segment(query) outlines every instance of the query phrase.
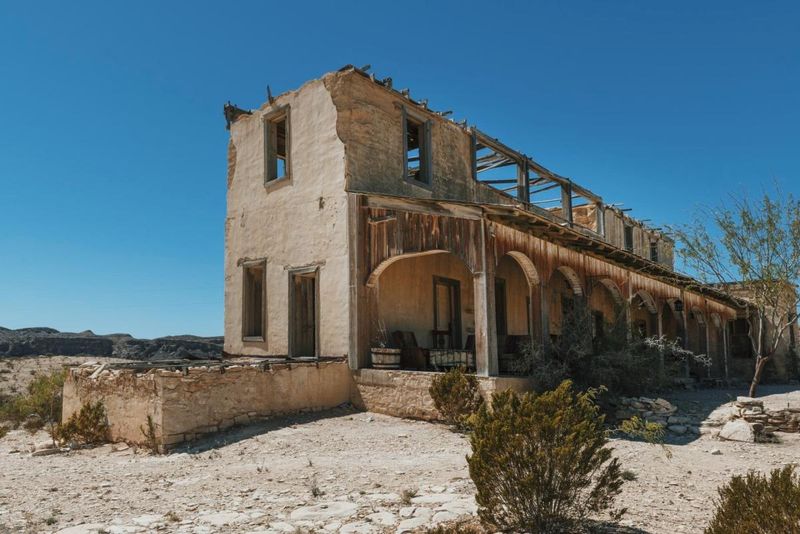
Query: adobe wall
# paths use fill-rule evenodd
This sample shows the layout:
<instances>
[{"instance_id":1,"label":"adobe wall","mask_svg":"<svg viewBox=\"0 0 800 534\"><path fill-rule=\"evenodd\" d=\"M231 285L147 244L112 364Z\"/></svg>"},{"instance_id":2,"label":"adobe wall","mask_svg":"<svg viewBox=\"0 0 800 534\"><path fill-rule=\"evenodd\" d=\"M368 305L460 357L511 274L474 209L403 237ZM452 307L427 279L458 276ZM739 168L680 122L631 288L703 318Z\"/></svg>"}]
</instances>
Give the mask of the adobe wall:
<instances>
[{"instance_id":1,"label":"adobe wall","mask_svg":"<svg viewBox=\"0 0 800 534\"><path fill-rule=\"evenodd\" d=\"M289 279L292 268L318 267L319 300L318 355L339 356L348 354L349 267L348 263L347 200L345 190L345 149L337 133L337 111L323 80L314 80L295 91L283 94L251 115L242 115L231 125L228 168L227 211L225 227L225 351L232 355L287 355L289 350ZM242 326L243 302L243 261L266 259L266 338L264 342L243 341ZM289 140L290 178L265 184L263 115L285 105L289 106Z\"/></svg>"},{"instance_id":2,"label":"adobe wall","mask_svg":"<svg viewBox=\"0 0 800 534\"><path fill-rule=\"evenodd\" d=\"M439 415L434 406L429 390L433 378L442 373L397 370L393 371L369 369L361 369L353 372L354 383L353 404L360 409L405 418L428 420L439 420ZM532 383L529 379L510 377L477 377L483 398L488 400L494 392L509 389L521 392L532 390Z\"/></svg>"}]
</instances>

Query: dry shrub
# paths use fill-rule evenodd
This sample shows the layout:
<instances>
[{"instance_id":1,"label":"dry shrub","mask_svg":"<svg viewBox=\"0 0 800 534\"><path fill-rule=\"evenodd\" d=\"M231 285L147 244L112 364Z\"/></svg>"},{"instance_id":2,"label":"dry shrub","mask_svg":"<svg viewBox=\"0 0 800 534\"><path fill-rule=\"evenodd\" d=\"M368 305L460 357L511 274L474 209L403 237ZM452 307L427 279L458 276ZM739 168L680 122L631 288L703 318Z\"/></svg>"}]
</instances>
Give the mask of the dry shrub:
<instances>
[{"instance_id":1,"label":"dry shrub","mask_svg":"<svg viewBox=\"0 0 800 534\"><path fill-rule=\"evenodd\" d=\"M60 425L56 426L52 433L53 438L57 441L63 443L76 443L80 445L95 445L108 442L109 430L104 404L99 401L95 403L84 403L79 411L71 415L67 421Z\"/></svg>"},{"instance_id":2,"label":"dry shrub","mask_svg":"<svg viewBox=\"0 0 800 534\"><path fill-rule=\"evenodd\" d=\"M471 436L472 454L468 459L470 476L477 487L478 516L495 531L572 533L586 527L588 516L608 512L612 521L618 520L624 512L612 510L613 501L620 491L623 481L619 461L612 456L604 426L604 418L595 402L596 391L574 392L571 381L564 381L555 390L537 395L529 393L520 395L510 390L493 395L491 410L483 406L473 419L474 424Z\"/></svg>"},{"instance_id":3,"label":"dry shrub","mask_svg":"<svg viewBox=\"0 0 800 534\"><path fill-rule=\"evenodd\" d=\"M768 477L752 471L745 476L736 475L724 486L718 489L719 497L714 517L706 529L704 534L772 534L777 533L796 534L800 533L800 480L793 465L788 465L782 468L773 470Z\"/></svg>"},{"instance_id":4,"label":"dry shrub","mask_svg":"<svg viewBox=\"0 0 800 534\"><path fill-rule=\"evenodd\" d=\"M17 426L29 419L31 421L29 430L35 431L49 423L57 423L61 419L62 401L62 393L66 374L66 370L55 370L48 374L42 374L34 378L32 382L27 386L27 393L3 398L0 404L0 420L6 420Z\"/></svg>"},{"instance_id":5,"label":"dry shrub","mask_svg":"<svg viewBox=\"0 0 800 534\"><path fill-rule=\"evenodd\" d=\"M467 374L462 368L454 368L433 378L429 391L435 406L445 421L459 431L468 430L470 425L469 420L472 415L476 413L483 404L483 399L480 394L477 378L471 374Z\"/></svg>"}]
</instances>

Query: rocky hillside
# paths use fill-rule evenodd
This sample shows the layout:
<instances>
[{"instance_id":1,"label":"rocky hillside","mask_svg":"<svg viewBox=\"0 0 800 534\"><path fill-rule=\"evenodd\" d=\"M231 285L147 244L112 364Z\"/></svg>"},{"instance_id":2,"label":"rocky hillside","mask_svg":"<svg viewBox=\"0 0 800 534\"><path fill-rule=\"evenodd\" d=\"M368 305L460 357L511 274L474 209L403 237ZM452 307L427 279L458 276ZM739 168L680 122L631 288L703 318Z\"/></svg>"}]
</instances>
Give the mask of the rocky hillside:
<instances>
[{"instance_id":1,"label":"rocky hillside","mask_svg":"<svg viewBox=\"0 0 800 534\"><path fill-rule=\"evenodd\" d=\"M14 330L0 327L0 357L12 356L59 355L85 355L114 357L139 360L212 359L222 358L223 337L174 336L151 339L137 339L128 334L97 335L89 330L78 333L61 332L55 329L43 327L25 328Z\"/></svg>"}]
</instances>

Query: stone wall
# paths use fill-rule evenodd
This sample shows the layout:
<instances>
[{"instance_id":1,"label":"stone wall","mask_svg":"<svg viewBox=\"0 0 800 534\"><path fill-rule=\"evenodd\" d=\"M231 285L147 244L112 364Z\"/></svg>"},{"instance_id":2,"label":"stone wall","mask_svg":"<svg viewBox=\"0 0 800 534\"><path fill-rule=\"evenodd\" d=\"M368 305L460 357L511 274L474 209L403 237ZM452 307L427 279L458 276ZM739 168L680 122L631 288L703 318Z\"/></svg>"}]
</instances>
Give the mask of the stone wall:
<instances>
[{"instance_id":1,"label":"stone wall","mask_svg":"<svg viewBox=\"0 0 800 534\"><path fill-rule=\"evenodd\" d=\"M427 420L438 420L439 415L428 392L433 378L442 373L409 371L393 371L369 369L363 369L353 372L355 387L353 393L353 403L356 407L370 411L400 417ZM496 391L511 389L518 391L532 390L532 385L529 380L523 378L503 377L478 377L479 385L482 394L486 400Z\"/></svg>"},{"instance_id":2,"label":"stone wall","mask_svg":"<svg viewBox=\"0 0 800 534\"><path fill-rule=\"evenodd\" d=\"M110 428L111 439L115 441L125 441L138 444L146 441L143 429L147 429L147 417L151 417L159 436L162 426L160 388L158 376L152 370L145 373L138 373L128 369L108 369L94 362L88 362L78 367L70 369L64 384L63 397L62 420L66 420L71 415L79 410L83 404L102 401L105 407Z\"/></svg>"},{"instance_id":3,"label":"stone wall","mask_svg":"<svg viewBox=\"0 0 800 534\"><path fill-rule=\"evenodd\" d=\"M345 359L312 363L272 364L250 364L190 367L179 370L152 368L144 372L131 369L107 369L96 366L86 366L72 369L65 383L63 417L67 418L85 403L102 401L106 408L112 440L144 444L148 416L152 417L157 442L163 449L239 424L245 424L267 416L328 409L350 401L352 379Z\"/></svg>"}]
</instances>

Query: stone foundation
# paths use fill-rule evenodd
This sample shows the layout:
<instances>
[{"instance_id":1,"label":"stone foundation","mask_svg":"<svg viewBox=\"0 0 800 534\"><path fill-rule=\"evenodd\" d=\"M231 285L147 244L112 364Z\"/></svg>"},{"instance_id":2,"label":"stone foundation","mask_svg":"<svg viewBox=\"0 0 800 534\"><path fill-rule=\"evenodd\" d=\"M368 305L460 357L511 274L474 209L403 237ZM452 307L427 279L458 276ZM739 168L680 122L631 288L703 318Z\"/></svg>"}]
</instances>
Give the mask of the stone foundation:
<instances>
[{"instance_id":1,"label":"stone foundation","mask_svg":"<svg viewBox=\"0 0 800 534\"><path fill-rule=\"evenodd\" d=\"M428 392L433 378L442 373L395 370L362 369L353 372L354 381L353 404L358 407L370 411L400 417L427 420L437 420L439 415ZM511 389L518 391L528 391L533 388L530 379L511 377L478 377L479 386L485 399L489 399L493 392Z\"/></svg>"},{"instance_id":2,"label":"stone foundation","mask_svg":"<svg viewBox=\"0 0 800 534\"><path fill-rule=\"evenodd\" d=\"M343 358L315 362L272 363L258 362L187 366L180 368L128 368L123 364L101 365L94 363L71 369L64 386L63 419L67 418L86 403L102 401L106 408L112 440L145 445L149 416L153 424L156 442L161 450L237 425L246 424L269 416L328 409L350 402L357 408L405 418L435 420L439 417L428 392L432 379L441 373L366 369L352 372ZM477 377L481 391L487 400L493 392L508 389L523 391L532 389L530 380L510 377Z\"/></svg>"},{"instance_id":3,"label":"stone foundation","mask_svg":"<svg viewBox=\"0 0 800 534\"><path fill-rule=\"evenodd\" d=\"M141 444L147 442L144 431L147 427L148 415L152 419L157 443L162 450L238 424L245 424L267 416L328 409L350 401L352 378L345 360L325 360L319 362L297 363L259 363L189 367L177 370L153 368L146 370L103 368L99 366L84 366L71 369L64 387L63 419L67 418L85 403L102 401L106 408L112 440Z\"/></svg>"}]
</instances>

